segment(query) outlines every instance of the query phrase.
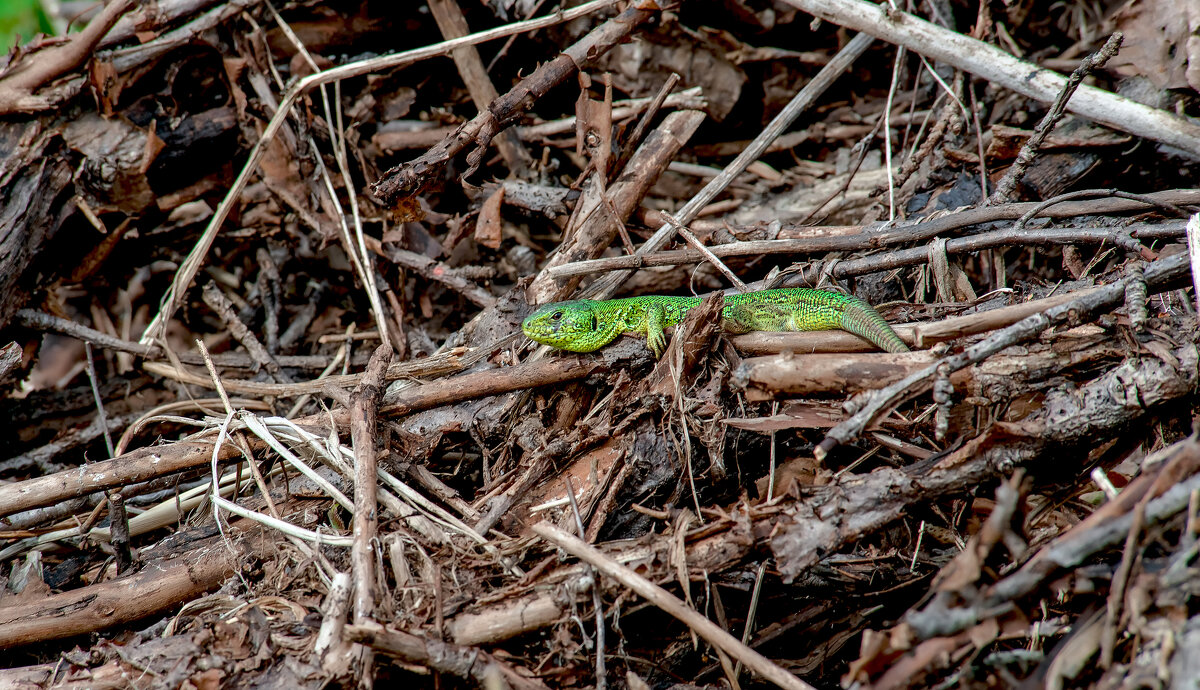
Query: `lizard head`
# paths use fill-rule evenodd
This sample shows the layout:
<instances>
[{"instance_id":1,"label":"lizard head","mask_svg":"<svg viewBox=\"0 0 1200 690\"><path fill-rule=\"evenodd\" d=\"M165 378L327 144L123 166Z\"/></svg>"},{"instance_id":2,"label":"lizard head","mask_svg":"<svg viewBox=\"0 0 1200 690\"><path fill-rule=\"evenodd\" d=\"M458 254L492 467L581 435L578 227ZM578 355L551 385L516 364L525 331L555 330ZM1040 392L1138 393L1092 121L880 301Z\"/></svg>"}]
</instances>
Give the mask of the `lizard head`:
<instances>
[{"instance_id":1,"label":"lizard head","mask_svg":"<svg viewBox=\"0 0 1200 690\"><path fill-rule=\"evenodd\" d=\"M545 305L539 308L523 321L522 329L526 336L537 342L566 350L577 352L591 352L604 344L591 337L597 330L596 302L591 300L576 300Z\"/></svg>"}]
</instances>

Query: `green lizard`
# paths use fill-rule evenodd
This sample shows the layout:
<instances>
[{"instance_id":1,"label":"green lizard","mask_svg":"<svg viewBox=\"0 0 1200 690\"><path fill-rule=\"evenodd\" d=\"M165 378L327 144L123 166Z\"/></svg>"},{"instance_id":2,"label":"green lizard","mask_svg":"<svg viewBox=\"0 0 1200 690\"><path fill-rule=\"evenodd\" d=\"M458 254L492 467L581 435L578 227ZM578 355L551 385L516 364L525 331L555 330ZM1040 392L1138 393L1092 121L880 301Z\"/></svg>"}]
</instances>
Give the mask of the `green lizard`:
<instances>
[{"instance_id":1,"label":"green lizard","mask_svg":"<svg viewBox=\"0 0 1200 690\"><path fill-rule=\"evenodd\" d=\"M532 340L562 349L577 352L593 352L624 333L645 337L656 358L661 356L666 346L664 330L681 322L686 312L700 304L701 298L653 295L601 301L579 300L548 304L539 308L522 322L522 330ZM809 331L839 329L859 335L888 352L905 352L909 349L888 324L870 305L857 298L833 292L802 288L766 290L725 296L723 327L729 333L743 333L754 331Z\"/></svg>"}]
</instances>

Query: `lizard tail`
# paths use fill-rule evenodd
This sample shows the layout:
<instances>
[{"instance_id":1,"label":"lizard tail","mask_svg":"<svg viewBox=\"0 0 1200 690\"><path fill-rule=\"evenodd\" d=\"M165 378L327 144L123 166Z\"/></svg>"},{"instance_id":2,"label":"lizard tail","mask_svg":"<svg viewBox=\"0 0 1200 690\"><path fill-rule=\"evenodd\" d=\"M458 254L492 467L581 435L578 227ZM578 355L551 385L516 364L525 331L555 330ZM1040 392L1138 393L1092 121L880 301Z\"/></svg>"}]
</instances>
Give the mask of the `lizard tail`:
<instances>
[{"instance_id":1,"label":"lizard tail","mask_svg":"<svg viewBox=\"0 0 1200 690\"><path fill-rule=\"evenodd\" d=\"M842 316L842 329L863 337L887 352L892 353L909 352L910 348L904 343L886 321L874 308L858 299L851 299L845 306Z\"/></svg>"}]
</instances>

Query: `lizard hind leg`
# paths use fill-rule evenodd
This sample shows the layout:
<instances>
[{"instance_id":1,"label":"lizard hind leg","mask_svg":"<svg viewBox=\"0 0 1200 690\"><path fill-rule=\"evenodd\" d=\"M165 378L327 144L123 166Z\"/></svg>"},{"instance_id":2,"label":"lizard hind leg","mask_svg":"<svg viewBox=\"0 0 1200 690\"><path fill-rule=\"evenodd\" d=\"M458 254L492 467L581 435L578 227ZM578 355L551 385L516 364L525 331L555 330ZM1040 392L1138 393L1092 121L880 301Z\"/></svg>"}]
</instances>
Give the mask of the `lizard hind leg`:
<instances>
[{"instance_id":1,"label":"lizard hind leg","mask_svg":"<svg viewBox=\"0 0 1200 690\"><path fill-rule=\"evenodd\" d=\"M723 312L723 327L726 332L738 334L754 331L789 331L812 330L796 322L794 310L784 304L768 303L741 303L726 306Z\"/></svg>"},{"instance_id":2,"label":"lizard hind leg","mask_svg":"<svg viewBox=\"0 0 1200 690\"><path fill-rule=\"evenodd\" d=\"M753 314L751 309L745 304L727 304L722 311L722 327L725 332L735 334L742 334L754 330L752 323L753 319Z\"/></svg>"}]
</instances>

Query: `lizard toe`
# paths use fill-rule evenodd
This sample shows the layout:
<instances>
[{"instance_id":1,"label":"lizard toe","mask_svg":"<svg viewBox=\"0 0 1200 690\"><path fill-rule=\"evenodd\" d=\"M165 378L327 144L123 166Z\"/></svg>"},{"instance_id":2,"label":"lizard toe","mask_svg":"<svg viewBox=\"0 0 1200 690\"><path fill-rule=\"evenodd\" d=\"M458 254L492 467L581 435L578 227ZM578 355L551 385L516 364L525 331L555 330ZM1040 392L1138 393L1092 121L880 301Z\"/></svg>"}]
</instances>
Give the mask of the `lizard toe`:
<instances>
[{"instance_id":1,"label":"lizard toe","mask_svg":"<svg viewBox=\"0 0 1200 690\"><path fill-rule=\"evenodd\" d=\"M648 338L648 345L656 358L661 358L666 348L666 339L663 334L659 333Z\"/></svg>"}]
</instances>

